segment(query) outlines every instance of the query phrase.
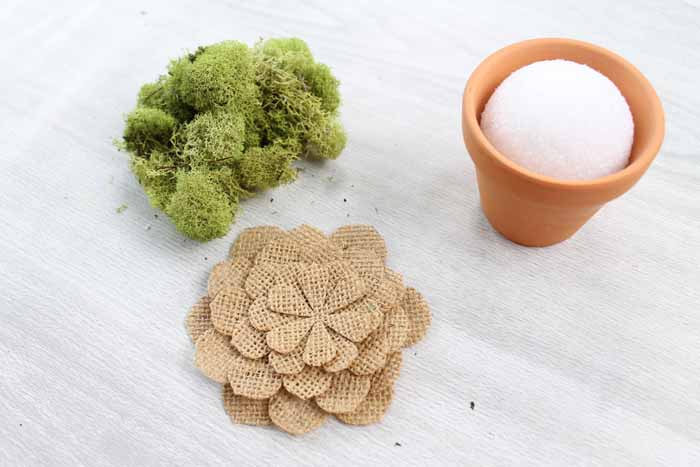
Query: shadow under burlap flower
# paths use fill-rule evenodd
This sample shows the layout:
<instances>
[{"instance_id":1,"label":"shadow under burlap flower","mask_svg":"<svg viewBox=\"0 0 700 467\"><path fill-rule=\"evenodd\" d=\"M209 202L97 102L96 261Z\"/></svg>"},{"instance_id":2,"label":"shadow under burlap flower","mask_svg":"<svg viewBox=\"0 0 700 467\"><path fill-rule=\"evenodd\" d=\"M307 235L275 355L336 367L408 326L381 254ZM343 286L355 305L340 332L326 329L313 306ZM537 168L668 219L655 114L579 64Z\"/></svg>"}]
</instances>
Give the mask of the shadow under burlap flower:
<instances>
[{"instance_id":1,"label":"shadow under burlap flower","mask_svg":"<svg viewBox=\"0 0 700 467\"><path fill-rule=\"evenodd\" d=\"M209 377L224 384L224 405L233 422L257 425L274 424L292 434L308 432L321 425L330 413L348 424L368 424L381 420L393 397L393 383L399 374L402 348L418 341L429 327L430 317L427 305L418 293L403 286L400 275L385 267L386 248L382 237L369 226L345 226L328 238L314 228L303 226L289 232L273 227L246 229L232 246L229 259L214 268L209 281L208 294L193 307L187 322L188 330L196 346L195 364Z\"/></svg>"}]
</instances>

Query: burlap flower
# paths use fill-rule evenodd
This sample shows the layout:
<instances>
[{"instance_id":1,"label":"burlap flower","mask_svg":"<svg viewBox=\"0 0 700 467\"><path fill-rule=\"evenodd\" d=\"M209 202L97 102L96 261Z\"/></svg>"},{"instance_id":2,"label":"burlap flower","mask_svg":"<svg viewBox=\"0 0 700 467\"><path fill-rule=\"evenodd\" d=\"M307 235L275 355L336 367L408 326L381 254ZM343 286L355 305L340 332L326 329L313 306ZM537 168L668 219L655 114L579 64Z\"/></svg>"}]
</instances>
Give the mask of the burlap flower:
<instances>
[{"instance_id":1,"label":"burlap flower","mask_svg":"<svg viewBox=\"0 0 700 467\"><path fill-rule=\"evenodd\" d=\"M393 399L393 384L400 372L402 348L413 344L422 338L430 324L429 309L419 292L403 287L401 276L385 267L386 246L381 236L371 226L344 226L328 237L308 225L287 232L275 227L259 227L243 231L231 248L228 259L214 267L208 282L208 295L195 304L187 318L187 328L196 348L195 363L207 377L223 384L224 405L233 422L254 425L273 424L292 434L305 433L319 427L331 413L344 423L361 425L380 421Z\"/></svg>"}]
</instances>

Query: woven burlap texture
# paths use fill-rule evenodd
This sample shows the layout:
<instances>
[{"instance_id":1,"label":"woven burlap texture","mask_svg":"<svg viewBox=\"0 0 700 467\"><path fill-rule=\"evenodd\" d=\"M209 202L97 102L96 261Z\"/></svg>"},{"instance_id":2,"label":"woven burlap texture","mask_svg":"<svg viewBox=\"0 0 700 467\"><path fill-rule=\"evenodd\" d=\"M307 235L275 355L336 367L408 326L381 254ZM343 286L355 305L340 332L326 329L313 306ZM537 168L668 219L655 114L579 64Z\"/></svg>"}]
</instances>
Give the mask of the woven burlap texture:
<instances>
[{"instance_id":1,"label":"woven burlap texture","mask_svg":"<svg viewBox=\"0 0 700 467\"><path fill-rule=\"evenodd\" d=\"M348 424L365 425L380 421L390 406L402 362L401 350L422 340L430 324L430 311L423 297L414 289L405 287L401 275L386 267L387 248L384 240L372 226L352 225L341 227L328 237L317 229L304 225L288 231L269 226L245 229L234 242L226 260L214 266L207 283L207 294L192 307L186 321L187 331L195 345L195 364L209 378L222 384L224 408L234 423L253 425L273 424L290 434L303 434L318 428L331 415Z\"/></svg>"}]
</instances>

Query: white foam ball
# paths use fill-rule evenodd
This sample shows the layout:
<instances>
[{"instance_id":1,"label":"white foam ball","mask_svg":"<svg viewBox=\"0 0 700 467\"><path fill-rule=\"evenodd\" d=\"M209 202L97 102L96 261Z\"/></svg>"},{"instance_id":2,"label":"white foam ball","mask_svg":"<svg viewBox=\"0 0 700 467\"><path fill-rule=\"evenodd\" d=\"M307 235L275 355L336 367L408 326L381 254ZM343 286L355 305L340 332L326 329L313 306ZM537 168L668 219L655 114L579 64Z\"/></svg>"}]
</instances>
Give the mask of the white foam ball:
<instances>
[{"instance_id":1,"label":"white foam ball","mask_svg":"<svg viewBox=\"0 0 700 467\"><path fill-rule=\"evenodd\" d=\"M618 89L607 77L587 66L565 60L547 60L533 63L515 71L500 84L489 99L481 116L481 128L487 138L500 153L519 165L537 173L561 179L578 180L598 178L623 169L628 163L634 135L633 119L627 102Z\"/></svg>"}]
</instances>

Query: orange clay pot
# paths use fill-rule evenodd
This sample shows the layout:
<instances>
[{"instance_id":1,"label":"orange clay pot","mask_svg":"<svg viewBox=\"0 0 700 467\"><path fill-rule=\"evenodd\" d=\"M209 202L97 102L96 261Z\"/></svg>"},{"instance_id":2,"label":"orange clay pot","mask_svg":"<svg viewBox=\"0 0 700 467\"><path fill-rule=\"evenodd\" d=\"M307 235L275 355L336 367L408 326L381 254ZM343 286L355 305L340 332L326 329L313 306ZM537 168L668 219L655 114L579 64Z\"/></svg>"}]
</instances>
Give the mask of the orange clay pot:
<instances>
[{"instance_id":1,"label":"orange clay pot","mask_svg":"<svg viewBox=\"0 0 700 467\"><path fill-rule=\"evenodd\" d=\"M647 169L657 154L664 136L664 113L659 99L651 85L637 69L621 57L603 48L587 43L570 39L546 38L520 42L501 49L484 60L470 76L463 95L462 122L464 142L475 164L482 208L491 225L507 238L519 244L529 246L548 246L569 238L580 228L607 202L621 195L633 186ZM590 66L606 76L617 86L628 102L634 121L634 140L628 167L618 172L598 179L568 181L537 174L517 165L498 152L489 142L481 131L479 120L486 103L497 86L514 71L533 62L550 59L565 59Z\"/></svg>"}]
</instances>

